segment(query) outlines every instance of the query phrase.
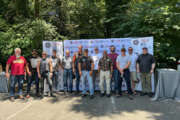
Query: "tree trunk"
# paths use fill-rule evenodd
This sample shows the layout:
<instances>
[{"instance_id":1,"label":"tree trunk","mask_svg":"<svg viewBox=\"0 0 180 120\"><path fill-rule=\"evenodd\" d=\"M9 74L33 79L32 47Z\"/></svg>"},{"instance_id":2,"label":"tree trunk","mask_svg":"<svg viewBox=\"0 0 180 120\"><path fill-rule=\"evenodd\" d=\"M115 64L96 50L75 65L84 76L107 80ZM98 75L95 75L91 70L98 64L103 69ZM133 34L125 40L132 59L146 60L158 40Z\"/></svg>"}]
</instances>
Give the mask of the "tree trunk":
<instances>
[{"instance_id":1,"label":"tree trunk","mask_svg":"<svg viewBox=\"0 0 180 120\"><path fill-rule=\"evenodd\" d=\"M39 18L39 6L40 8L39 0L35 0L34 9L35 7L35 18Z\"/></svg>"}]
</instances>

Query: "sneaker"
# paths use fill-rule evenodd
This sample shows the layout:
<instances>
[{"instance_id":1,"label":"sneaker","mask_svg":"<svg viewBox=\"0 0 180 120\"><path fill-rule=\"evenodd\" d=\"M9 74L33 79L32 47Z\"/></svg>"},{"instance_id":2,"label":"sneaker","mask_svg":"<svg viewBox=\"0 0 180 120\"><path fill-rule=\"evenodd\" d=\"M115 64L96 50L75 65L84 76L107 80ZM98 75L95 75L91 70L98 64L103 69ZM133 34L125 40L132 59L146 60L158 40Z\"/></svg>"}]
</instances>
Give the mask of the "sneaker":
<instances>
[{"instance_id":1,"label":"sneaker","mask_svg":"<svg viewBox=\"0 0 180 120\"><path fill-rule=\"evenodd\" d=\"M14 97L10 97L10 101L12 102L16 101L14 99Z\"/></svg>"},{"instance_id":2,"label":"sneaker","mask_svg":"<svg viewBox=\"0 0 180 120\"><path fill-rule=\"evenodd\" d=\"M67 90L64 90L64 95L67 95Z\"/></svg>"},{"instance_id":3,"label":"sneaker","mask_svg":"<svg viewBox=\"0 0 180 120\"><path fill-rule=\"evenodd\" d=\"M94 95L90 95L90 99L93 99L94 97Z\"/></svg>"},{"instance_id":4,"label":"sneaker","mask_svg":"<svg viewBox=\"0 0 180 120\"><path fill-rule=\"evenodd\" d=\"M138 94L134 91L133 94L135 96Z\"/></svg>"},{"instance_id":5,"label":"sneaker","mask_svg":"<svg viewBox=\"0 0 180 120\"><path fill-rule=\"evenodd\" d=\"M116 94L116 97L121 97L123 95L121 94Z\"/></svg>"},{"instance_id":6,"label":"sneaker","mask_svg":"<svg viewBox=\"0 0 180 120\"><path fill-rule=\"evenodd\" d=\"M105 95L106 94L102 93L101 92L100 97L104 97Z\"/></svg>"},{"instance_id":7,"label":"sneaker","mask_svg":"<svg viewBox=\"0 0 180 120\"><path fill-rule=\"evenodd\" d=\"M29 93L27 96L26 94L26 98L29 99L30 97Z\"/></svg>"},{"instance_id":8,"label":"sneaker","mask_svg":"<svg viewBox=\"0 0 180 120\"><path fill-rule=\"evenodd\" d=\"M125 91L125 94L128 94L128 91Z\"/></svg>"},{"instance_id":9,"label":"sneaker","mask_svg":"<svg viewBox=\"0 0 180 120\"><path fill-rule=\"evenodd\" d=\"M43 93L45 97L46 95L46 98L49 94L49 92L45 92L46 93Z\"/></svg>"},{"instance_id":10,"label":"sneaker","mask_svg":"<svg viewBox=\"0 0 180 120\"><path fill-rule=\"evenodd\" d=\"M43 99L44 97L44 95L42 95L41 94L40 99Z\"/></svg>"},{"instance_id":11,"label":"sneaker","mask_svg":"<svg viewBox=\"0 0 180 120\"><path fill-rule=\"evenodd\" d=\"M86 97L88 95L84 94L83 93L82 97Z\"/></svg>"},{"instance_id":12,"label":"sneaker","mask_svg":"<svg viewBox=\"0 0 180 120\"><path fill-rule=\"evenodd\" d=\"M141 92L140 95L141 96L145 96L145 93Z\"/></svg>"},{"instance_id":13,"label":"sneaker","mask_svg":"<svg viewBox=\"0 0 180 120\"><path fill-rule=\"evenodd\" d=\"M23 99L25 98L21 95L20 94L19 99Z\"/></svg>"},{"instance_id":14,"label":"sneaker","mask_svg":"<svg viewBox=\"0 0 180 120\"><path fill-rule=\"evenodd\" d=\"M153 93L148 93L148 95L150 98L153 97Z\"/></svg>"},{"instance_id":15,"label":"sneaker","mask_svg":"<svg viewBox=\"0 0 180 120\"><path fill-rule=\"evenodd\" d=\"M128 97L131 101L132 100L134 99L132 95L128 95Z\"/></svg>"},{"instance_id":16,"label":"sneaker","mask_svg":"<svg viewBox=\"0 0 180 120\"><path fill-rule=\"evenodd\" d=\"M38 93L37 92L36 97L40 97L40 94Z\"/></svg>"},{"instance_id":17,"label":"sneaker","mask_svg":"<svg viewBox=\"0 0 180 120\"><path fill-rule=\"evenodd\" d=\"M109 94L105 95L109 98L111 95Z\"/></svg>"},{"instance_id":18,"label":"sneaker","mask_svg":"<svg viewBox=\"0 0 180 120\"><path fill-rule=\"evenodd\" d=\"M52 93L49 95L52 97L57 97Z\"/></svg>"},{"instance_id":19,"label":"sneaker","mask_svg":"<svg viewBox=\"0 0 180 120\"><path fill-rule=\"evenodd\" d=\"M76 91L75 94L78 95L79 95L79 91Z\"/></svg>"}]
</instances>

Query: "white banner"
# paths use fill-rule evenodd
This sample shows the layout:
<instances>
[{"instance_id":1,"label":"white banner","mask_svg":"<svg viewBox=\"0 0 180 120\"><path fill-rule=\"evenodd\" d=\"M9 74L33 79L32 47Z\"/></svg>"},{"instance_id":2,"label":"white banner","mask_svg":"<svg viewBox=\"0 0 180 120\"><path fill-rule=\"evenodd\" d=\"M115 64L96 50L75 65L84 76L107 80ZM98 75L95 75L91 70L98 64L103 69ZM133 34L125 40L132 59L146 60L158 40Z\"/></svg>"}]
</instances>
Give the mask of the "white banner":
<instances>
[{"instance_id":1,"label":"white banner","mask_svg":"<svg viewBox=\"0 0 180 120\"><path fill-rule=\"evenodd\" d=\"M45 51L49 57L50 56L52 55L52 51L54 50L58 51L57 52L58 57L62 58L63 56L63 42L51 41L43 41L43 51Z\"/></svg>"},{"instance_id":2,"label":"white banner","mask_svg":"<svg viewBox=\"0 0 180 120\"><path fill-rule=\"evenodd\" d=\"M78 51L78 46L81 45L82 45L85 50L86 47L89 51L89 55L93 56L94 52L94 48L97 47L99 48L99 52L102 53L103 51L104 50L108 50L106 51L110 52L109 49L110 51L109 47L112 45L114 45L116 47L116 51L119 55L122 47L128 49L128 47L133 47L134 51L137 54L141 54L142 52L142 48L147 46L149 53L153 54L153 37L146 37L142 38L119 38L101 39L91 39L73 40L65 40L64 43L64 51L69 50L71 51L71 56L76 52Z\"/></svg>"},{"instance_id":3,"label":"white banner","mask_svg":"<svg viewBox=\"0 0 180 120\"><path fill-rule=\"evenodd\" d=\"M142 53L142 49L143 47L147 47L150 54L153 54L153 37L143 37L141 38L119 38L101 39L91 39L73 40L65 40L64 43L64 51L69 50L70 50L71 56L73 56L75 52L79 51L78 50L78 46L81 45L82 45L84 50L86 47L89 51L89 55L92 56L93 56L94 52L94 48L97 47L99 48L99 52L101 53L105 50L108 50L106 51L110 52L110 46L113 45L116 47L116 51L119 55L122 47L128 49L128 47L132 47L134 50L135 54L140 55ZM136 90L140 90L141 92L141 83L140 83L136 86ZM152 90L154 93L154 77L152 77ZM125 90L126 90L126 84L127 83L123 82L123 85L122 89ZM99 81L96 81L96 89L99 89L98 86ZM74 83L74 87L75 89L75 85ZM80 87L81 89L81 84Z\"/></svg>"}]
</instances>

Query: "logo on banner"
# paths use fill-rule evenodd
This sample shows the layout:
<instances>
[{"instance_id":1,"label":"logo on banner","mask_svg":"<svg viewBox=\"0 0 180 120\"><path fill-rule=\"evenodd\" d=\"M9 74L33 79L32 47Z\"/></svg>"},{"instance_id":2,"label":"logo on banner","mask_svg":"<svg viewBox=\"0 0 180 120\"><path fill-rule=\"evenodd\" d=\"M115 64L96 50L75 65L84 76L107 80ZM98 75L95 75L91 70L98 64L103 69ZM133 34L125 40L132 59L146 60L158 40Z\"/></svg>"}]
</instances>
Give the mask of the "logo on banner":
<instances>
[{"instance_id":1,"label":"logo on banner","mask_svg":"<svg viewBox=\"0 0 180 120\"><path fill-rule=\"evenodd\" d=\"M79 44L82 44L83 42L84 41L79 41Z\"/></svg>"},{"instance_id":2,"label":"logo on banner","mask_svg":"<svg viewBox=\"0 0 180 120\"><path fill-rule=\"evenodd\" d=\"M77 44L81 41L76 41L73 43Z\"/></svg>"},{"instance_id":3,"label":"logo on banner","mask_svg":"<svg viewBox=\"0 0 180 120\"><path fill-rule=\"evenodd\" d=\"M96 39L95 38L94 42L97 43L100 41Z\"/></svg>"},{"instance_id":4,"label":"logo on banner","mask_svg":"<svg viewBox=\"0 0 180 120\"><path fill-rule=\"evenodd\" d=\"M91 50L91 54L93 54L93 50Z\"/></svg>"},{"instance_id":5,"label":"logo on banner","mask_svg":"<svg viewBox=\"0 0 180 120\"><path fill-rule=\"evenodd\" d=\"M55 42L52 43L54 47L55 46L58 44Z\"/></svg>"},{"instance_id":6,"label":"logo on banner","mask_svg":"<svg viewBox=\"0 0 180 120\"><path fill-rule=\"evenodd\" d=\"M45 43L46 48L50 48L51 46L51 44L49 43Z\"/></svg>"},{"instance_id":7,"label":"logo on banner","mask_svg":"<svg viewBox=\"0 0 180 120\"><path fill-rule=\"evenodd\" d=\"M70 48L69 46L66 46L64 47L65 49Z\"/></svg>"},{"instance_id":8,"label":"logo on banner","mask_svg":"<svg viewBox=\"0 0 180 120\"><path fill-rule=\"evenodd\" d=\"M103 40L99 40L99 43L104 43L104 41Z\"/></svg>"},{"instance_id":9,"label":"logo on banner","mask_svg":"<svg viewBox=\"0 0 180 120\"><path fill-rule=\"evenodd\" d=\"M133 43L134 45L138 45L139 43L139 41L138 40L134 40Z\"/></svg>"},{"instance_id":10,"label":"logo on banner","mask_svg":"<svg viewBox=\"0 0 180 120\"><path fill-rule=\"evenodd\" d=\"M125 48L125 45L123 43L122 48Z\"/></svg>"},{"instance_id":11,"label":"logo on banner","mask_svg":"<svg viewBox=\"0 0 180 120\"><path fill-rule=\"evenodd\" d=\"M142 39L142 42L146 43L149 42L149 39Z\"/></svg>"},{"instance_id":12,"label":"logo on banner","mask_svg":"<svg viewBox=\"0 0 180 120\"><path fill-rule=\"evenodd\" d=\"M146 43L141 43L142 48L143 47L147 47Z\"/></svg>"}]
</instances>

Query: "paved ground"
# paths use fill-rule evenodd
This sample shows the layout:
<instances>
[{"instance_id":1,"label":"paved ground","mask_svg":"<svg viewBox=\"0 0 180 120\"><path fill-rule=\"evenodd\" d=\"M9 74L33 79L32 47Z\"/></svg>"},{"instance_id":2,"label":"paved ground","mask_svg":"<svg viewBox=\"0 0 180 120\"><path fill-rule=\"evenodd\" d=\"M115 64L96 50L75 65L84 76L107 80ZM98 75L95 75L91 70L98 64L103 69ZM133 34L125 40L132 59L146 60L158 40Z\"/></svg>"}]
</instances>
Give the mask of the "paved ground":
<instances>
[{"instance_id":1,"label":"paved ground","mask_svg":"<svg viewBox=\"0 0 180 120\"><path fill-rule=\"evenodd\" d=\"M17 100L13 103L11 102L1 95L0 100L0 120L180 120L180 103L175 102L173 101L153 102L147 97L141 97L137 96L133 101L129 100L126 96L119 98L114 97L108 98L100 98L97 94L94 100L90 100L87 96L87 98L83 98L76 96L64 96L63 94L59 93L58 97L54 98L47 97L42 100L32 98L27 101Z\"/></svg>"}]
</instances>

